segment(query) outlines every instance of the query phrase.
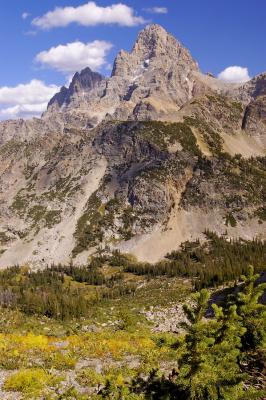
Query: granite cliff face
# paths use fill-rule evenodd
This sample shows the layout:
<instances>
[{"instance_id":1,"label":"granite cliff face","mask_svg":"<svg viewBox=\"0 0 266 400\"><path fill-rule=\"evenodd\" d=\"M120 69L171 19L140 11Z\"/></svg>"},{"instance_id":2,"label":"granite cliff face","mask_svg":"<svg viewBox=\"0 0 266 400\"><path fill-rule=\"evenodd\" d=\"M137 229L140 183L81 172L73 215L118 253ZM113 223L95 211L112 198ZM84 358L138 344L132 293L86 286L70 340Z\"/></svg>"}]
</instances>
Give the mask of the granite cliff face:
<instances>
[{"instance_id":1,"label":"granite cliff face","mask_svg":"<svg viewBox=\"0 0 266 400\"><path fill-rule=\"evenodd\" d=\"M107 118L123 120L131 119L135 120L152 119L175 120L175 114L182 105L192 98L195 87L195 78L193 74L199 71L198 65L192 58L188 50L183 47L177 40L158 25L150 25L140 33L131 52L120 51L115 60L111 77L107 79L96 79L95 75L88 68L80 73L94 84L86 85L80 84L80 90L73 92L73 87L78 77L74 77L69 89L62 88L60 93L51 101L46 115L50 117L54 110L52 106L56 100L58 105L57 110L62 110L65 118L67 114L70 122L74 115L84 114L93 126Z\"/></svg>"},{"instance_id":2,"label":"granite cliff face","mask_svg":"<svg viewBox=\"0 0 266 400\"><path fill-rule=\"evenodd\" d=\"M140 33L131 52L121 51L115 60L111 77L105 78L87 68L75 74L69 88L64 87L50 100L47 110L40 119L0 122L0 266L19 264L41 265L60 262L85 263L89 255L101 249L120 249L137 255L140 259L154 261L176 248L184 241L203 237L203 230L210 229L229 237L265 238L265 155L266 133L266 74L262 74L243 85L227 84L201 72L189 52L177 40L158 25L150 25Z\"/></svg>"}]
</instances>

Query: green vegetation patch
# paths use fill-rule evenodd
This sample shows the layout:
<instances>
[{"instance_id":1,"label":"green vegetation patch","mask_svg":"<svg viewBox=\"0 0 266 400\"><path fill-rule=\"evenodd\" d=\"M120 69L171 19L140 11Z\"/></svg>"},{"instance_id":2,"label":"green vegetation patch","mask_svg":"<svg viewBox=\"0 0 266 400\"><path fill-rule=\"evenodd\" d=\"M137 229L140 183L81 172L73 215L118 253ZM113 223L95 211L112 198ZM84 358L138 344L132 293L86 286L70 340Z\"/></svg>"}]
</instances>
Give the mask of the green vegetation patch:
<instances>
[{"instance_id":1,"label":"green vegetation patch","mask_svg":"<svg viewBox=\"0 0 266 400\"><path fill-rule=\"evenodd\" d=\"M184 150L195 155L200 155L201 153L199 148L195 137L188 123L165 123L157 121L148 121L143 123L142 128L138 131L138 135L152 143L164 151L168 150L169 145L173 145L174 143L179 142Z\"/></svg>"},{"instance_id":2,"label":"green vegetation patch","mask_svg":"<svg viewBox=\"0 0 266 400\"><path fill-rule=\"evenodd\" d=\"M44 226L50 228L61 221L61 210L48 210L46 206L40 205L35 205L28 210L28 215L27 213L28 218L32 220L32 226L35 228L39 226L42 221L44 225Z\"/></svg>"},{"instance_id":3,"label":"green vegetation patch","mask_svg":"<svg viewBox=\"0 0 266 400\"><path fill-rule=\"evenodd\" d=\"M205 157L200 157L197 162L197 168L202 173L193 177L187 186L182 198L182 203L185 208L189 205L206 207L209 209L219 206L226 209L237 217L237 212L242 211L252 206L261 209L266 200L265 196L266 176L265 172L266 168L266 157L252 157L248 159L244 159L239 155L232 157L227 153L221 153L217 158L209 159ZM214 190L212 191L206 190L207 185ZM204 187L201 182L204 182Z\"/></svg>"},{"instance_id":4,"label":"green vegetation patch","mask_svg":"<svg viewBox=\"0 0 266 400\"><path fill-rule=\"evenodd\" d=\"M5 156L3 157L8 157L12 155L12 153L15 154L19 152L24 145L24 143L14 140L16 139L12 139L1 145L0 151L0 155Z\"/></svg>"},{"instance_id":5,"label":"green vegetation patch","mask_svg":"<svg viewBox=\"0 0 266 400\"><path fill-rule=\"evenodd\" d=\"M264 206L260 207L260 208L256 210L255 215L256 216L261 220L264 221L266 221L266 207Z\"/></svg>"},{"instance_id":6,"label":"green vegetation patch","mask_svg":"<svg viewBox=\"0 0 266 400\"><path fill-rule=\"evenodd\" d=\"M0 245L2 245L6 244L10 241L10 237L8 236L6 232L0 232Z\"/></svg>"},{"instance_id":7,"label":"green vegetation patch","mask_svg":"<svg viewBox=\"0 0 266 400\"><path fill-rule=\"evenodd\" d=\"M122 225L116 230L122 239L129 240L132 236L132 225L136 218L133 212L133 208L130 206L124 206L122 202L117 198L113 198L103 204L98 197L96 192L94 192L88 201L87 204L85 213L79 219L75 230L76 245L72 253L74 257L78 254L87 249L98 245L103 239L106 230L114 228L114 222L115 218L118 218Z\"/></svg>"},{"instance_id":8,"label":"green vegetation patch","mask_svg":"<svg viewBox=\"0 0 266 400\"><path fill-rule=\"evenodd\" d=\"M20 392L28 398L35 398L41 394L47 387L52 386L60 382L61 379L44 370L40 368L36 368L30 369L23 369L11 375L5 380L3 388L7 391L11 391Z\"/></svg>"},{"instance_id":9,"label":"green vegetation patch","mask_svg":"<svg viewBox=\"0 0 266 400\"><path fill-rule=\"evenodd\" d=\"M225 220L226 226L236 227L237 226L237 222L234 216L232 215L234 214L230 214L226 216L226 222Z\"/></svg>"},{"instance_id":10,"label":"green vegetation patch","mask_svg":"<svg viewBox=\"0 0 266 400\"><path fill-rule=\"evenodd\" d=\"M248 266L251 264L260 272L266 265L266 242L257 240L245 241L240 239L236 240L227 240L226 237L218 237L218 235L209 231L205 232L207 242L201 243L199 241L183 243L181 250L172 252L166 255L166 259L153 264L146 262L139 262L135 260L131 260L117 253L113 253L114 260L111 259L113 264L122 265L125 271L135 274L147 276L151 278L156 276L181 277L185 277L192 278L194 287L196 290L206 287L218 286L223 283L232 281L247 271Z\"/></svg>"},{"instance_id":11,"label":"green vegetation patch","mask_svg":"<svg viewBox=\"0 0 266 400\"><path fill-rule=\"evenodd\" d=\"M24 216L30 201L34 199L36 195L32 194L28 194L30 193L25 194L23 189L21 189L16 195L11 206L11 209L17 212L20 217Z\"/></svg>"},{"instance_id":12,"label":"green vegetation patch","mask_svg":"<svg viewBox=\"0 0 266 400\"><path fill-rule=\"evenodd\" d=\"M85 250L98 244L103 238L103 234L100 228L99 224L100 220L101 222L103 209L101 207L102 205L100 200L97 195L97 192L94 192L90 197L87 203L85 212L79 219L77 223L76 230L74 236L76 240L76 245L72 253L74 257L78 254Z\"/></svg>"},{"instance_id":13,"label":"green vegetation patch","mask_svg":"<svg viewBox=\"0 0 266 400\"><path fill-rule=\"evenodd\" d=\"M77 176L71 177L69 174L68 176L59 178L52 186L48 191L43 193L40 197L41 199L45 200L52 201L56 200L65 201L76 193L81 187L79 183L81 176Z\"/></svg>"},{"instance_id":14,"label":"green vegetation patch","mask_svg":"<svg viewBox=\"0 0 266 400\"><path fill-rule=\"evenodd\" d=\"M202 135L204 139L213 153L213 154L218 155L222 152L222 146L223 142L218 132L215 131L203 118L197 117L185 117L184 120L187 125L190 126L197 128Z\"/></svg>"}]
</instances>

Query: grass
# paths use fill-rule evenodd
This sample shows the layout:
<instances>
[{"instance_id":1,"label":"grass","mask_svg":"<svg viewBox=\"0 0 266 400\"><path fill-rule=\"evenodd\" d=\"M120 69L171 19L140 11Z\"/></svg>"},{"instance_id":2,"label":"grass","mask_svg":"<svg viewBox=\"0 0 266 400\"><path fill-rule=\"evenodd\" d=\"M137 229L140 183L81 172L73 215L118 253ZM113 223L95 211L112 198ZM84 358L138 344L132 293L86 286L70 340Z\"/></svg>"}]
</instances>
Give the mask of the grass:
<instances>
[{"instance_id":1,"label":"grass","mask_svg":"<svg viewBox=\"0 0 266 400\"><path fill-rule=\"evenodd\" d=\"M3 387L5 391L10 391L21 392L25 397L25 399L35 398L41 394L46 387L53 386L61 381L59 378L54 376L50 373L39 368L32 368L34 369L26 368L28 369L23 369L9 376L6 380Z\"/></svg>"},{"instance_id":2,"label":"grass","mask_svg":"<svg viewBox=\"0 0 266 400\"><path fill-rule=\"evenodd\" d=\"M128 273L123 266L130 262L137 262L134 257L117 253L106 263L101 259L99 271L105 278L101 286L74 280L66 268L63 285L84 294L87 298L103 289L110 293L114 288L122 283L125 287L134 284L137 288L134 292L124 293L114 297L99 296L97 301L89 302L84 316L62 321L36 314L28 315L16 309L0 308L0 367L7 375L3 388L8 392L21 393L23 399L52 399L102 399L100 395L95 394L100 387L107 385L114 392L124 389L124 384L137 376L147 376L150 371L158 368L167 375L177 364L179 358L182 354L182 341L178 341L177 335L173 333L157 333L151 328L155 325L147 320L143 311L151 310L165 312L165 308L169 308L174 305L190 301L192 293L192 283L189 279L161 276L154 278ZM25 283L28 269L16 267L9 271L9 280L15 284ZM199 242L184 243L194 257ZM43 276L36 277L37 286L34 291L40 290L43 282L48 285ZM116 275L120 275L121 281L111 279ZM1 285L3 286L5 271L2 275ZM125 392L124 399L129 398Z\"/></svg>"},{"instance_id":3,"label":"grass","mask_svg":"<svg viewBox=\"0 0 266 400\"><path fill-rule=\"evenodd\" d=\"M152 333L150 323L145 318L141 311L148 306L155 307L169 305L171 301L184 300L191 294L191 287L189 283L178 279L171 279L163 278L144 281L142 277L134 277L139 283L146 284L133 295L125 295L115 299L103 299L88 310L88 317L80 319L62 322L36 315L28 316L16 310L0 309L0 369L10 372L4 383L4 391L21 393L24 399L58 399L58 393L64 393L65 398L91 399L94 388L109 382L116 386L141 373L147 374L151 369L170 364L177 359L177 353L173 345L176 340L175 334L165 333ZM79 385L78 391L63 381L70 372ZM104 272L106 276L112 274L119 267L108 267ZM124 281L132 281L133 274L125 274ZM88 326L95 326L98 330L94 332L87 331ZM78 394L81 387L85 395ZM101 365L100 371L93 365Z\"/></svg>"}]
</instances>

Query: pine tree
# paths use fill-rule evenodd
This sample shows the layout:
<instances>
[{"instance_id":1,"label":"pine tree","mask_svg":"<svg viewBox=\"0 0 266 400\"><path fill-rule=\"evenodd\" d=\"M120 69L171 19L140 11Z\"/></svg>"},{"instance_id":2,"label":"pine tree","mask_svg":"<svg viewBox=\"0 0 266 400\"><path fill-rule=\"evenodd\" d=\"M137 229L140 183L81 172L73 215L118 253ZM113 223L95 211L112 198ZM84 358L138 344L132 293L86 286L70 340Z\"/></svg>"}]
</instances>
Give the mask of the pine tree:
<instances>
[{"instance_id":1,"label":"pine tree","mask_svg":"<svg viewBox=\"0 0 266 400\"><path fill-rule=\"evenodd\" d=\"M194 296L195 305L191 307L183 307L190 324L187 324L187 330L188 332L185 337L185 351L181 358L179 365L179 374L177 383L181 390L186 394L188 399L206 400L210 398L209 394L212 390L209 384L213 372L211 368L209 368L209 356L211 347L214 345L215 339L214 331L216 327L213 321L207 322L204 318L208 305L209 298L209 294L207 290L203 289Z\"/></svg>"},{"instance_id":2,"label":"pine tree","mask_svg":"<svg viewBox=\"0 0 266 400\"><path fill-rule=\"evenodd\" d=\"M266 289L266 283L255 284L259 277L259 274L254 274L254 269L251 265L246 276L242 276L243 284L240 291L237 295L236 301L238 309L238 314L242 317L243 325L246 329L246 333L243 337L243 346L245 350L254 350L263 346L266 344L266 306L260 303L259 300Z\"/></svg>"},{"instance_id":3,"label":"pine tree","mask_svg":"<svg viewBox=\"0 0 266 400\"><path fill-rule=\"evenodd\" d=\"M235 400L240 399L244 392L243 380L244 376L241 372L238 362L240 354L241 338L245 331L241 324L241 319L237 314L237 309L234 304L226 311L219 307L214 306L215 318L207 321L204 317L208 306L209 296L207 290L201 290L195 297L196 302L194 307L186 307L185 312L191 324L188 328L188 332L185 338L185 350L183 355L179 364L179 374L177 383L181 390L186 393L187 399L192 400Z\"/></svg>"},{"instance_id":4,"label":"pine tree","mask_svg":"<svg viewBox=\"0 0 266 400\"><path fill-rule=\"evenodd\" d=\"M266 306L259 302L266 289L266 283L259 283L259 275L254 273L254 268L250 265L247 276L242 276L243 283L240 289L236 296L236 303L238 313L242 319L242 323L246 330L246 331L242 338L242 344L241 365L242 369L248 373L249 377L247 381L248 386L251 388L255 386L262 391L263 395L258 398L265 398L266 395L265 384L266 352ZM255 397L249 397L250 399Z\"/></svg>"}]
</instances>

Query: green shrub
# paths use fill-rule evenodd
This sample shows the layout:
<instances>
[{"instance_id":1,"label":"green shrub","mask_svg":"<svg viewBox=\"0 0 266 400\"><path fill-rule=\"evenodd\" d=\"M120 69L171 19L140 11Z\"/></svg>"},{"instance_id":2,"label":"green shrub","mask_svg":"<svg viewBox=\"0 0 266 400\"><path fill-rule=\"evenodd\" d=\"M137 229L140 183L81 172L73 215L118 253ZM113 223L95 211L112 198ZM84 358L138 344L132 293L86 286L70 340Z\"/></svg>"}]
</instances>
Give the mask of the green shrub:
<instances>
[{"instance_id":1,"label":"green shrub","mask_svg":"<svg viewBox=\"0 0 266 400\"><path fill-rule=\"evenodd\" d=\"M39 396L45 388L55 385L60 382L61 378L57 377L46 371L42 369L38 368L32 369L23 369L11 375L5 380L3 388L7 391L11 391L20 392L25 395L27 399L33 397Z\"/></svg>"},{"instance_id":2,"label":"green shrub","mask_svg":"<svg viewBox=\"0 0 266 400\"><path fill-rule=\"evenodd\" d=\"M233 215L231 214L229 214L226 218L226 226L236 227L237 223L237 222Z\"/></svg>"}]
</instances>

